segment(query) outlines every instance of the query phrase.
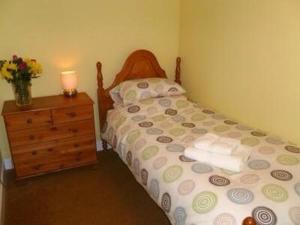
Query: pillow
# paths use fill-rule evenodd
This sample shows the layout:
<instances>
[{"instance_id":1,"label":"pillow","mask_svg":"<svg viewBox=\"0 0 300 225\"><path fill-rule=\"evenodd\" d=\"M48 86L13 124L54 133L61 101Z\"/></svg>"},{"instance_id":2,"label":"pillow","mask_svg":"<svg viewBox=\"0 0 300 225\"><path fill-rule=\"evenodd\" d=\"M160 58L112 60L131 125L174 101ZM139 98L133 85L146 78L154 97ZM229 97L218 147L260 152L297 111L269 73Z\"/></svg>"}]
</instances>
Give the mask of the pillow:
<instances>
[{"instance_id":1,"label":"pillow","mask_svg":"<svg viewBox=\"0 0 300 225\"><path fill-rule=\"evenodd\" d=\"M159 97L172 96L176 96L184 94L185 90L178 84L174 82L164 78L147 78L145 79L138 79L125 81L120 84L110 91L110 95L115 102L120 100L119 98L117 101L117 95L122 98L123 105L127 105L132 104L140 100L145 99Z\"/></svg>"},{"instance_id":2,"label":"pillow","mask_svg":"<svg viewBox=\"0 0 300 225\"><path fill-rule=\"evenodd\" d=\"M115 105L122 105L123 103L123 101L120 95L120 87L119 85L114 88L109 91L111 92L109 92L111 97L114 102Z\"/></svg>"}]
</instances>

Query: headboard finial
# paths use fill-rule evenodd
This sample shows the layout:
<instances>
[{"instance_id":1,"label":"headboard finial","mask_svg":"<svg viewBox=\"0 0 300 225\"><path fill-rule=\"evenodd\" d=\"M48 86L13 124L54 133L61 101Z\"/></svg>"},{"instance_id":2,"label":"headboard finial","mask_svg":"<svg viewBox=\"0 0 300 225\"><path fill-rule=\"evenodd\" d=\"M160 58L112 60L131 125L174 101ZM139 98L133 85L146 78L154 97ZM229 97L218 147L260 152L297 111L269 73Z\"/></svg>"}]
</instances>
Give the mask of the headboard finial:
<instances>
[{"instance_id":1,"label":"headboard finial","mask_svg":"<svg viewBox=\"0 0 300 225\"><path fill-rule=\"evenodd\" d=\"M102 64L101 62L97 62L96 66L97 68L97 75L98 87L101 91L103 90L104 92L103 81L102 68Z\"/></svg>"},{"instance_id":2,"label":"headboard finial","mask_svg":"<svg viewBox=\"0 0 300 225\"><path fill-rule=\"evenodd\" d=\"M176 65L175 78L175 82L181 85L181 77L180 79L181 73L181 59L182 58L178 57L176 59Z\"/></svg>"},{"instance_id":3,"label":"headboard finial","mask_svg":"<svg viewBox=\"0 0 300 225\"><path fill-rule=\"evenodd\" d=\"M246 217L243 221L243 225L257 225L257 224L254 218L252 217Z\"/></svg>"}]
</instances>

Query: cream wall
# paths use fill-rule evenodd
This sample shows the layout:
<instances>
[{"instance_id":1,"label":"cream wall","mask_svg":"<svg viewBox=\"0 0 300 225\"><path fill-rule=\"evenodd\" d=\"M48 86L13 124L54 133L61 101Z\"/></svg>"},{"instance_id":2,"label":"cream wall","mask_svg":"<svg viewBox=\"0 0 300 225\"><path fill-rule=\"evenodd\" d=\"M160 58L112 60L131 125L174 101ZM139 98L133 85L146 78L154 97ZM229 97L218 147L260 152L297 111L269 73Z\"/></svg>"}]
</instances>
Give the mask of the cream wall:
<instances>
[{"instance_id":1,"label":"cream wall","mask_svg":"<svg viewBox=\"0 0 300 225\"><path fill-rule=\"evenodd\" d=\"M96 102L96 73L95 64L97 60L101 60L103 64L104 83L110 85L114 76L121 68L123 62L128 54L135 49L144 48L151 50L155 53L167 73L173 75L175 66L175 58L178 54L179 34L179 0L92 0L88 1L58 0L28 0L24 1L14 0L0 0L0 59L7 58L14 54L36 58L41 62L44 68L43 77L33 81L33 96L41 96L57 94L61 92L59 77L60 71L73 69L79 72L80 78L79 91L86 91ZM4 101L13 98L11 87L5 82L0 80L0 108ZM10 158L3 122L1 118L0 135L0 147L4 158ZM98 133L98 118L96 122Z\"/></svg>"},{"instance_id":2,"label":"cream wall","mask_svg":"<svg viewBox=\"0 0 300 225\"><path fill-rule=\"evenodd\" d=\"M192 99L217 110L228 116L252 126L268 131L300 144L300 5L300 1L294 0L182 0L181 8L180 54L183 58L183 83Z\"/></svg>"}]
</instances>

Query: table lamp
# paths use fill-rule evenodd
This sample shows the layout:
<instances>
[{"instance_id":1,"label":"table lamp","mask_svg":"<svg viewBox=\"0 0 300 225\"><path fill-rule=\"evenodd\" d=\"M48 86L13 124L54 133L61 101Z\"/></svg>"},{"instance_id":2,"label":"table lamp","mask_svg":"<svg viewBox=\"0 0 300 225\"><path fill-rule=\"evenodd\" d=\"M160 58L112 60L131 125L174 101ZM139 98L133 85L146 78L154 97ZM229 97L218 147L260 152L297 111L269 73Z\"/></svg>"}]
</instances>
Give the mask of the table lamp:
<instances>
[{"instance_id":1,"label":"table lamp","mask_svg":"<svg viewBox=\"0 0 300 225\"><path fill-rule=\"evenodd\" d=\"M77 93L77 89L76 91L78 80L77 76L76 71L63 71L65 72L61 72L61 79L63 90L64 95L68 97L72 97L76 95Z\"/></svg>"}]
</instances>

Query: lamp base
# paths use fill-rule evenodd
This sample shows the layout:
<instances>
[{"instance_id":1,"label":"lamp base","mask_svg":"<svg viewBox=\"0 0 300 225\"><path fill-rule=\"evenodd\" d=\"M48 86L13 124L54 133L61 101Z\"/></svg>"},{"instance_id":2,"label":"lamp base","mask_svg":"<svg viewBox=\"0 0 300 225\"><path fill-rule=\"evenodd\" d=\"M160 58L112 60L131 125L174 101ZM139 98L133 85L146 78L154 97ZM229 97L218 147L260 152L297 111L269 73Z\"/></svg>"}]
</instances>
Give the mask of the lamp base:
<instances>
[{"instance_id":1,"label":"lamp base","mask_svg":"<svg viewBox=\"0 0 300 225\"><path fill-rule=\"evenodd\" d=\"M77 91L76 89L71 89L73 90L64 90L63 92L64 96L68 97L72 97L76 96L78 92Z\"/></svg>"}]
</instances>

